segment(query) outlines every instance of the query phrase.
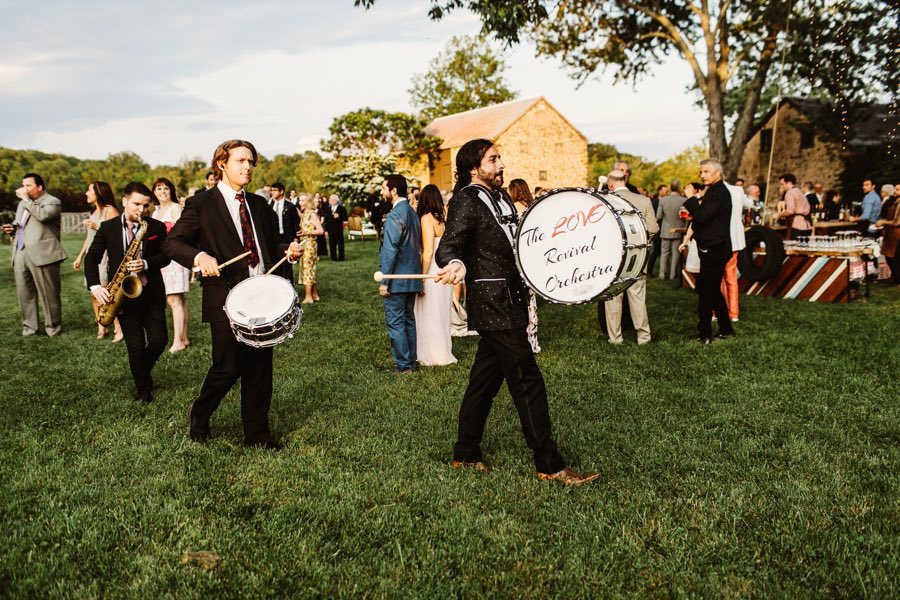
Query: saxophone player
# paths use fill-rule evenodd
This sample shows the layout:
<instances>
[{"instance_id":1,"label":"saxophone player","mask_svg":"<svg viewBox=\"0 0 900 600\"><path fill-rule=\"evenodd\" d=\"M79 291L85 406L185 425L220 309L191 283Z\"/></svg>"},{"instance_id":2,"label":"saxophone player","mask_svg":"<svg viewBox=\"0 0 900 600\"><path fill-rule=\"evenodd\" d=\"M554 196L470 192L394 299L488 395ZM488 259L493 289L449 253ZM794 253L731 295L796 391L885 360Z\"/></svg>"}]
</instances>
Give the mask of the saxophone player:
<instances>
[{"instance_id":1,"label":"saxophone player","mask_svg":"<svg viewBox=\"0 0 900 600\"><path fill-rule=\"evenodd\" d=\"M150 372L167 345L168 337L165 316L165 289L160 270L171 261L162 252L162 246L167 233L165 224L146 215L151 199L151 191L143 183L131 182L124 189L122 217L102 223L85 257L84 264L86 280L92 294L102 306L113 300L108 288L100 285L99 268L104 252L108 252L109 288L122 284L122 275L134 275L141 285L129 284L141 289L138 296L122 298L119 317L129 358L129 363L139 401L146 404L152 401L153 382ZM141 222L146 222L146 231L142 230Z\"/></svg>"}]
</instances>

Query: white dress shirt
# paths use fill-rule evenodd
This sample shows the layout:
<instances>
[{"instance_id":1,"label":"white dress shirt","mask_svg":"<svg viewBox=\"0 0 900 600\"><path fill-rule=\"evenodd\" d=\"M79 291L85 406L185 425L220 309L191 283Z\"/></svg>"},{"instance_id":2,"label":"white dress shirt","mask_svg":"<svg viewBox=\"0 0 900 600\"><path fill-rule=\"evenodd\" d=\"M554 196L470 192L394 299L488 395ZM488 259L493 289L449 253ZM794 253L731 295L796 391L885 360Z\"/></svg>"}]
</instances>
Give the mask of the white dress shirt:
<instances>
[{"instance_id":1,"label":"white dress shirt","mask_svg":"<svg viewBox=\"0 0 900 600\"><path fill-rule=\"evenodd\" d=\"M240 202L236 198L237 192L224 182L220 181L217 186L224 199L239 238L243 241L243 236L240 218ZM263 258L259 242L259 235L256 229L253 221L252 214L248 207L247 212L250 223L254 233L254 240L256 244L259 261L255 267L249 267L249 276L251 277L263 274ZM226 261L232 257L225 257Z\"/></svg>"},{"instance_id":2,"label":"white dress shirt","mask_svg":"<svg viewBox=\"0 0 900 600\"><path fill-rule=\"evenodd\" d=\"M276 215L278 220L279 235L284 235L283 219L284 199L280 199L272 202L272 208Z\"/></svg>"}]
</instances>

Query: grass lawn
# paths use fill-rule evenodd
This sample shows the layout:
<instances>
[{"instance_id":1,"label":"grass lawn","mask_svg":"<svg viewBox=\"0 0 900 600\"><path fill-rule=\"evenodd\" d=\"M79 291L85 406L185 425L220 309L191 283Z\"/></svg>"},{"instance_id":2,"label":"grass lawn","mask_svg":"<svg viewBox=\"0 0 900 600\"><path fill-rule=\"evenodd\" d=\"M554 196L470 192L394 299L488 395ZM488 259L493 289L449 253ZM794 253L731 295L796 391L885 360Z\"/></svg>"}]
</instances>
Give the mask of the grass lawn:
<instances>
[{"instance_id":1,"label":"grass lawn","mask_svg":"<svg viewBox=\"0 0 900 600\"><path fill-rule=\"evenodd\" d=\"M4 349L0 382L0 521L5 538L0 551L0 596L29 597L495 596L897 597L900 592L898 337L900 290L875 285L870 303L827 305L744 297L737 338L704 347L694 343L696 297L665 282L649 281L648 302L654 344L610 346L598 331L596 306L540 306L540 365L547 381L556 440L573 467L602 472L602 480L573 490L536 480L509 395L504 388L489 419L484 449L495 470L489 477L449 468L457 411L477 343L475 338L453 340L458 365L393 376L381 302L371 276L377 267L376 242L348 242L346 263L320 262L321 304L306 308L299 334L276 350L272 425L287 446L280 454L243 448L237 389L231 392L212 420L214 442L199 446L188 441L185 409L197 393L209 363L209 330L199 322L200 290L191 292L192 347L176 356L166 353L155 369L156 401L145 408L134 402L125 346L97 340L82 276L63 265L63 336L22 338L8 245L0 248L0 343ZM68 236L65 248L74 257L81 238ZM209 561L183 559L203 550L216 555Z\"/></svg>"}]
</instances>

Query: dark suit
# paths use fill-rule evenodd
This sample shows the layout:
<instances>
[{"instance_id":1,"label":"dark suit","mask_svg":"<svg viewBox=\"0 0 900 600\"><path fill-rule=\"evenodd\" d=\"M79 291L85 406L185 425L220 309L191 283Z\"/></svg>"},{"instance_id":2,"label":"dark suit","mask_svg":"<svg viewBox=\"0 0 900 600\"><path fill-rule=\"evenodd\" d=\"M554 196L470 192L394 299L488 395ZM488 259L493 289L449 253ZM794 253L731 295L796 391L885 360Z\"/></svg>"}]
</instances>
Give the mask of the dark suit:
<instances>
[{"instance_id":1,"label":"dark suit","mask_svg":"<svg viewBox=\"0 0 900 600\"><path fill-rule=\"evenodd\" d=\"M151 218L146 218L148 228L142 243L141 257L146 263L145 274L147 281L140 296L133 299L123 298L119 319L129 357L129 364L138 394L148 393L153 389L152 369L165 348L168 338L165 314L165 288L160 269L169 264L170 260L162 251L166 235L166 224ZM108 256L108 280L112 281L125 255L124 216L104 221L100 226L84 259L85 276L88 288L100 284L99 266L106 252Z\"/></svg>"},{"instance_id":2,"label":"dark suit","mask_svg":"<svg viewBox=\"0 0 900 600\"><path fill-rule=\"evenodd\" d=\"M282 231L279 235L280 242L284 245L288 245L297 238L297 233L300 228L299 214L296 205L285 199L280 216ZM293 283L293 269L290 263L284 262L276 272L284 277ZM274 211L276 205L274 201L269 204ZM279 217L276 211L276 229Z\"/></svg>"},{"instance_id":3,"label":"dark suit","mask_svg":"<svg viewBox=\"0 0 900 600\"><path fill-rule=\"evenodd\" d=\"M342 261L345 259L344 254L344 240L343 225L348 219L348 215L345 207L338 203L333 211L331 206L326 205L325 210L324 227L329 239L329 250L331 255L331 259L335 261Z\"/></svg>"},{"instance_id":4,"label":"dark suit","mask_svg":"<svg viewBox=\"0 0 900 600\"><path fill-rule=\"evenodd\" d=\"M490 208L480 199L476 188L471 186L455 192L449 204L446 228L436 255L437 264L443 268L452 260L459 260L466 266L466 276L469 328L479 331L480 341L459 415L458 439L454 448L454 461L473 462L483 460L480 446L486 421L495 397L505 379L518 413L526 442L533 452L537 471L544 473L556 473L566 466L552 438L546 390L543 378L527 338L528 304L525 286L517 269L512 247L495 215L496 210L515 215L511 200L505 192L496 192L497 208ZM500 203L507 204L504 212Z\"/></svg>"},{"instance_id":5,"label":"dark suit","mask_svg":"<svg viewBox=\"0 0 900 600\"><path fill-rule=\"evenodd\" d=\"M224 309L227 294L233 286L249 277L249 266L246 259L221 269L221 277L203 277L202 320L210 323L212 336L212 363L197 399L191 409L191 434L209 433L209 418L236 381L241 379L241 409L246 444L264 443L271 440L268 417L272 393L272 348L252 348L236 341ZM193 267L195 258L202 250L221 263L244 252L242 241L218 187L198 193L186 206L181 217L170 232L164 247L165 253L178 263L188 268ZM262 197L247 192L246 199L260 252L260 259L264 272L283 255L286 246L280 242L275 214Z\"/></svg>"},{"instance_id":6,"label":"dark suit","mask_svg":"<svg viewBox=\"0 0 900 600\"><path fill-rule=\"evenodd\" d=\"M697 276L698 308L698 332L700 338L712 338L711 320L713 311L719 316L719 333L729 335L734 333L730 320L726 301L721 291L721 283L725 273L725 268L732 255L730 227L732 207L731 193L721 180L708 187L701 201L699 197L693 197L686 200L684 206L692 216L693 239L697 242L700 258L700 271Z\"/></svg>"}]
</instances>

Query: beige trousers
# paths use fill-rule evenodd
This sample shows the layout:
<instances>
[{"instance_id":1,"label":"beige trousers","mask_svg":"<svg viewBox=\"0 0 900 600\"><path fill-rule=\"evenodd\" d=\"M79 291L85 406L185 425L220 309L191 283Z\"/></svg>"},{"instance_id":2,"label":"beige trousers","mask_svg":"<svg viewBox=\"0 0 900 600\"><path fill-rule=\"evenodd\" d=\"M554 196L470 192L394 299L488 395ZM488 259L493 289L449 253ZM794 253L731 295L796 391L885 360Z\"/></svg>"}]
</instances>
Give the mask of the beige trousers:
<instances>
[{"instance_id":1,"label":"beige trousers","mask_svg":"<svg viewBox=\"0 0 900 600\"><path fill-rule=\"evenodd\" d=\"M624 293L628 295L630 314L637 333L637 341L639 345L651 342L651 335L646 305L646 277L642 275L639 280L632 284ZM622 294L620 294L605 302L605 319L610 343L618 344L623 341L621 326L622 307L623 305Z\"/></svg>"}]
</instances>

